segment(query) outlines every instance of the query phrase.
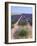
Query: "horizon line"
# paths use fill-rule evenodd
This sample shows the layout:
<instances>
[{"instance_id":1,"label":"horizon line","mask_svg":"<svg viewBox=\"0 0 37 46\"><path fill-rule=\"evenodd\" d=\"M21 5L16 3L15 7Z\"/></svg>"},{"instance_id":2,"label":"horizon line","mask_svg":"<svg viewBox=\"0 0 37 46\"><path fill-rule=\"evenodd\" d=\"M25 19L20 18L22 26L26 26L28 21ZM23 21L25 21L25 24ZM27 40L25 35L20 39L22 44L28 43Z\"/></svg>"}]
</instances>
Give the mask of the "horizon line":
<instances>
[{"instance_id":1,"label":"horizon line","mask_svg":"<svg viewBox=\"0 0 37 46\"><path fill-rule=\"evenodd\" d=\"M20 14L10 14L13 15L17 15L28 14L33 14L31 13L22 13Z\"/></svg>"}]
</instances>

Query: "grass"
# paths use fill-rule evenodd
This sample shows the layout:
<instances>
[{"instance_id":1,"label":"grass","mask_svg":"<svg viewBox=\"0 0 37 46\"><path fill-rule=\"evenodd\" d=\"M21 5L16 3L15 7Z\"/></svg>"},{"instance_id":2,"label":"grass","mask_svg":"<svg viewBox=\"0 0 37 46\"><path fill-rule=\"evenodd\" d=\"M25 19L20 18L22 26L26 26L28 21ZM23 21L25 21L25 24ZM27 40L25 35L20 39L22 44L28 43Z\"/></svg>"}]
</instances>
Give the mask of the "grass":
<instances>
[{"instance_id":1,"label":"grass","mask_svg":"<svg viewBox=\"0 0 37 46\"><path fill-rule=\"evenodd\" d=\"M19 36L22 37L27 37L28 35L28 30L27 29L23 29L19 32Z\"/></svg>"},{"instance_id":2,"label":"grass","mask_svg":"<svg viewBox=\"0 0 37 46\"><path fill-rule=\"evenodd\" d=\"M18 25L19 27L19 29L16 29L16 32L14 34L15 39L20 39L29 38L30 37L31 39L31 34L29 33L31 33L28 27L27 26L27 25L22 26ZM12 28L14 28L14 25L12 25Z\"/></svg>"}]
</instances>

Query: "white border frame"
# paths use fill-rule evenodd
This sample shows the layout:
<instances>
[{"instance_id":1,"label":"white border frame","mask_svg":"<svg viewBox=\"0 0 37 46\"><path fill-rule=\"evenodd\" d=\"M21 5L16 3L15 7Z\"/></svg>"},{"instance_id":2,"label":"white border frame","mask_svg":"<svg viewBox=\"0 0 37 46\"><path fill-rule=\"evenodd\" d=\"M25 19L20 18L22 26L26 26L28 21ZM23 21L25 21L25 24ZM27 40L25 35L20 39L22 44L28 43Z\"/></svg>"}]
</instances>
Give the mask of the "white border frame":
<instances>
[{"instance_id":1,"label":"white border frame","mask_svg":"<svg viewBox=\"0 0 37 46\"><path fill-rule=\"evenodd\" d=\"M8 5L8 9L9 13L8 11L9 20L8 18L9 22L8 27L9 25L8 32L8 42L11 43L15 42L13 43L18 42L26 42L31 41L35 41L35 5L31 5L23 4L10 4ZM11 41L11 22L10 24L11 20L11 6L19 6L28 7L32 7L32 21L33 19L32 24L33 22L32 29L32 39L12 39Z\"/></svg>"}]
</instances>

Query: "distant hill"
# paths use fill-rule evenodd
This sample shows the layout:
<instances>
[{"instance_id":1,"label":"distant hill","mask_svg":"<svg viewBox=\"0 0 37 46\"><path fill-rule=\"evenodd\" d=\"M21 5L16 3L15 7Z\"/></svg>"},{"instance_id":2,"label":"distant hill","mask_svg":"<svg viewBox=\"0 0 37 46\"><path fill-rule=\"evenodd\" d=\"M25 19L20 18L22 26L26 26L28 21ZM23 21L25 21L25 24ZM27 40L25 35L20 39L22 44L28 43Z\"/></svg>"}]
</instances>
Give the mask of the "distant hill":
<instances>
[{"instance_id":1,"label":"distant hill","mask_svg":"<svg viewBox=\"0 0 37 46\"><path fill-rule=\"evenodd\" d=\"M32 23L32 14L21 14L17 15L11 15L11 23L13 24L18 21L18 19L22 16L21 20L20 21L20 22L24 22L23 23L28 20L28 21Z\"/></svg>"}]
</instances>

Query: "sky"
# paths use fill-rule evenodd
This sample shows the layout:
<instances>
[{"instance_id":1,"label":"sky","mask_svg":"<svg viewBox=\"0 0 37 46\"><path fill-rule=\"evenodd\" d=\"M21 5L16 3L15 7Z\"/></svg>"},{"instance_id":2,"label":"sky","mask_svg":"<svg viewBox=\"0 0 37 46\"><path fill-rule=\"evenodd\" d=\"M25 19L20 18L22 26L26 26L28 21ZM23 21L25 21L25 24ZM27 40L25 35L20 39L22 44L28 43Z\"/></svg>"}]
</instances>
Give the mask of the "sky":
<instances>
[{"instance_id":1,"label":"sky","mask_svg":"<svg viewBox=\"0 0 37 46\"><path fill-rule=\"evenodd\" d=\"M22 14L23 13L28 14L32 14L32 7L24 7L20 6L22 7L18 6L11 6L11 14Z\"/></svg>"}]
</instances>

